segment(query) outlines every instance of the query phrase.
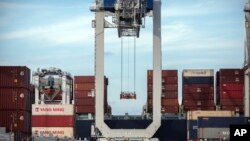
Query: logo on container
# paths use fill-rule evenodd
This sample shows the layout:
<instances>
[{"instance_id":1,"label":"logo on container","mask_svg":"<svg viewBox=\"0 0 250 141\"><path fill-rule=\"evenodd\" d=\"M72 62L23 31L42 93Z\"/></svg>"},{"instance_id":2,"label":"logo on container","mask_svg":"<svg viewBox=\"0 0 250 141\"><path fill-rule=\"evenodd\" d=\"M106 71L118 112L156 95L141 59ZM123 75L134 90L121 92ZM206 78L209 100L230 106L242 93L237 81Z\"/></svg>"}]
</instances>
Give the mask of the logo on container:
<instances>
[{"instance_id":1,"label":"logo on container","mask_svg":"<svg viewBox=\"0 0 250 141\"><path fill-rule=\"evenodd\" d=\"M36 112L39 112L39 108L37 106L35 109Z\"/></svg>"}]
</instances>

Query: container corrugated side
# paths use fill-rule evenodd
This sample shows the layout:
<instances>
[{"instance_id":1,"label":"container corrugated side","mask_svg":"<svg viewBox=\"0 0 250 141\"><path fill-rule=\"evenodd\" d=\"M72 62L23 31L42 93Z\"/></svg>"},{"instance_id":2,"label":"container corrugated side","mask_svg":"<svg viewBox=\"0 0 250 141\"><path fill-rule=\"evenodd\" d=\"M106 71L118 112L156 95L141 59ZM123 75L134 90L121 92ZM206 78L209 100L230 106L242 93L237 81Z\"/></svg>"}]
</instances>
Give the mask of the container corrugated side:
<instances>
[{"instance_id":1,"label":"container corrugated side","mask_svg":"<svg viewBox=\"0 0 250 141\"><path fill-rule=\"evenodd\" d=\"M29 90L25 88L0 88L0 109L5 110L24 110L31 111L31 94Z\"/></svg>"},{"instance_id":2,"label":"container corrugated side","mask_svg":"<svg viewBox=\"0 0 250 141\"><path fill-rule=\"evenodd\" d=\"M12 130L14 132L21 132L30 133L31 127L31 113L27 111L22 111L12 110L2 111L1 109L0 114L0 127L6 127L6 131L9 132Z\"/></svg>"},{"instance_id":3,"label":"container corrugated side","mask_svg":"<svg viewBox=\"0 0 250 141\"><path fill-rule=\"evenodd\" d=\"M49 137L51 135L54 137L65 138L63 137L73 138L74 136L74 128L70 127L32 127L32 135L35 136L42 136Z\"/></svg>"},{"instance_id":4,"label":"container corrugated side","mask_svg":"<svg viewBox=\"0 0 250 141\"><path fill-rule=\"evenodd\" d=\"M40 115L38 116L32 116L32 127L73 127L74 125L74 118L73 114L72 116L50 116L44 115L46 116Z\"/></svg>"},{"instance_id":5,"label":"container corrugated side","mask_svg":"<svg viewBox=\"0 0 250 141\"><path fill-rule=\"evenodd\" d=\"M29 88L30 82L30 69L24 66L0 66L0 87L20 87Z\"/></svg>"},{"instance_id":6,"label":"container corrugated side","mask_svg":"<svg viewBox=\"0 0 250 141\"><path fill-rule=\"evenodd\" d=\"M69 115L74 115L74 105L60 105L54 104L56 105L48 104L37 104L39 105L33 104L32 107L32 115L66 115L64 116Z\"/></svg>"},{"instance_id":7,"label":"container corrugated side","mask_svg":"<svg viewBox=\"0 0 250 141\"><path fill-rule=\"evenodd\" d=\"M183 70L183 76L186 77L205 77L214 76L214 70L212 69L187 69Z\"/></svg>"},{"instance_id":8,"label":"container corrugated side","mask_svg":"<svg viewBox=\"0 0 250 141\"><path fill-rule=\"evenodd\" d=\"M219 139L228 140L230 136L230 128L198 128L198 138L201 139Z\"/></svg>"},{"instance_id":9,"label":"container corrugated side","mask_svg":"<svg viewBox=\"0 0 250 141\"><path fill-rule=\"evenodd\" d=\"M174 77L178 76L178 71L176 70L162 70L162 77ZM147 73L148 78L151 77L153 77L153 70L148 70Z\"/></svg>"},{"instance_id":10,"label":"container corrugated side","mask_svg":"<svg viewBox=\"0 0 250 141\"><path fill-rule=\"evenodd\" d=\"M217 128L215 127L220 128L229 128L230 126L230 125L234 124L238 125L239 124L250 124L250 118L248 117L198 117L198 128Z\"/></svg>"},{"instance_id":11,"label":"container corrugated side","mask_svg":"<svg viewBox=\"0 0 250 141\"><path fill-rule=\"evenodd\" d=\"M187 120L197 120L199 116L200 117L231 117L235 115L235 112L233 111L203 111L197 110L199 111L188 111L187 114Z\"/></svg>"}]
</instances>

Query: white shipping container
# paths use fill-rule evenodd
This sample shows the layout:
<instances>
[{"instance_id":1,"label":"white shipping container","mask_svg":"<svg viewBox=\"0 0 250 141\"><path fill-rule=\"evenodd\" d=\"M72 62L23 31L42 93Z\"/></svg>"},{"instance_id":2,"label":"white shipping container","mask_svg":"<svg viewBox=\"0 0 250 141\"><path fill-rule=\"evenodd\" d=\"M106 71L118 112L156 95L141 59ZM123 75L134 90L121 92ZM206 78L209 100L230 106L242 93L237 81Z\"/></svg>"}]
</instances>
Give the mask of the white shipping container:
<instances>
[{"instance_id":1,"label":"white shipping container","mask_svg":"<svg viewBox=\"0 0 250 141\"><path fill-rule=\"evenodd\" d=\"M198 131L198 138L201 139L222 139L226 140L226 139L228 140L230 136L230 128L199 128Z\"/></svg>"},{"instance_id":2,"label":"white shipping container","mask_svg":"<svg viewBox=\"0 0 250 141\"><path fill-rule=\"evenodd\" d=\"M235 112L233 111L203 111L197 110L199 111L188 111L187 114L187 120L197 120L199 116L200 117L231 117L235 116Z\"/></svg>"},{"instance_id":3,"label":"white shipping container","mask_svg":"<svg viewBox=\"0 0 250 141\"><path fill-rule=\"evenodd\" d=\"M70 115L74 115L74 106L72 105L60 105L52 104L54 105L46 104L33 104L32 107L32 115L63 115L67 116Z\"/></svg>"},{"instance_id":4,"label":"white shipping container","mask_svg":"<svg viewBox=\"0 0 250 141\"><path fill-rule=\"evenodd\" d=\"M69 138L73 138L74 134L73 131L74 131L72 127L32 127L32 136L37 136L52 137L50 136L62 138L66 137Z\"/></svg>"},{"instance_id":5,"label":"white shipping container","mask_svg":"<svg viewBox=\"0 0 250 141\"><path fill-rule=\"evenodd\" d=\"M214 70L212 69L187 69L183 70L183 76L186 77L209 77L214 76Z\"/></svg>"}]
</instances>

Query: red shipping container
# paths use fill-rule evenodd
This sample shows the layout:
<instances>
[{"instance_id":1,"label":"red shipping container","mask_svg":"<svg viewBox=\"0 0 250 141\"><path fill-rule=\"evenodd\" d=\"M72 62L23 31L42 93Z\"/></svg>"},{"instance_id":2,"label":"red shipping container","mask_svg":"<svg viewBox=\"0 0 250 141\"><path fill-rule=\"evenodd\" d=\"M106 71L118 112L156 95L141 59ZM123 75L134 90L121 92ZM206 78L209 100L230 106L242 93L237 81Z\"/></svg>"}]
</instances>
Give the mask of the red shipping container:
<instances>
[{"instance_id":1,"label":"red shipping container","mask_svg":"<svg viewBox=\"0 0 250 141\"><path fill-rule=\"evenodd\" d=\"M161 105L164 106L179 106L178 101L178 99L161 99ZM148 99L148 105L151 106L153 105L153 103L152 99Z\"/></svg>"},{"instance_id":2,"label":"red shipping container","mask_svg":"<svg viewBox=\"0 0 250 141\"><path fill-rule=\"evenodd\" d=\"M82 114L93 113L94 115L95 111L95 106L75 106L75 112L78 114Z\"/></svg>"},{"instance_id":3,"label":"red shipping container","mask_svg":"<svg viewBox=\"0 0 250 141\"><path fill-rule=\"evenodd\" d=\"M178 99L162 99L161 103L162 101L162 106L179 106L178 101Z\"/></svg>"},{"instance_id":4,"label":"red shipping container","mask_svg":"<svg viewBox=\"0 0 250 141\"><path fill-rule=\"evenodd\" d=\"M8 132L12 131L13 132L19 132L30 133L31 131L31 112L25 111L10 110L4 111L6 110L1 110L0 113L0 127L6 127L6 131Z\"/></svg>"},{"instance_id":5,"label":"red shipping container","mask_svg":"<svg viewBox=\"0 0 250 141\"><path fill-rule=\"evenodd\" d=\"M177 92L173 91L167 91L162 93L162 97L168 99L178 99L178 92L176 91Z\"/></svg>"},{"instance_id":6,"label":"red shipping container","mask_svg":"<svg viewBox=\"0 0 250 141\"><path fill-rule=\"evenodd\" d=\"M95 76L75 76L74 78L74 82L75 84L86 83L95 83ZM108 84L108 78L105 77L104 80L106 82L104 82L107 86Z\"/></svg>"},{"instance_id":7,"label":"red shipping container","mask_svg":"<svg viewBox=\"0 0 250 141\"><path fill-rule=\"evenodd\" d=\"M0 66L0 87L18 87L29 88L30 82L30 69L24 66Z\"/></svg>"},{"instance_id":8,"label":"red shipping container","mask_svg":"<svg viewBox=\"0 0 250 141\"><path fill-rule=\"evenodd\" d=\"M191 93L189 94L183 94L183 99L186 100L191 100L195 101L200 100L213 100L214 98L214 94L213 93L207 94L203 94Z\"/></svg>"},{"instance_id":9,"label":"red shipping container","mask_svg":"<svg viewBox=\"0 0 250 141\"><path fill-rule=\"evenodd\" d=\"M75 84L74 87L75 85L75 90L81 90L90 91L95 89L95 83L81 83L79 84Z\"/></svg>"},{"instance_id":10,"label":"red shipping container","mask_svg":"<svg viewBox=\"0 0 250 141\"><path fill-rule=\"evenodd\" d=\"M178 76L178 71L176 70L162 70L162 76L174 77ZM153 70L148 70L147 73L148 78L149 77L153 77Z\"/></svg>"},{"instance_id":11,"label":"red shipping container","mask_svg":"<svg viewBox=\"0 0 250 141\"><path fill-rule=\"evenodd\" d=\"M220 76L220 83L241 83L239 84L244 83L244 76Z\"/></svg>"},{"instance_id":12,"label":"red shipping container","mask_svg":"<svg viewBox=\"0 0 250 141\"><path fill-rule=\"evenodd\" d=\"M244 112L244 106L221 106L221 110L228 110L233 111Z\"/></svg>"},{"instance_id":13,"label":"red shipping container","mask_svg":"<svg viewBox=\"0 0 250 141\"><path fill-rule=\"evenodd\" d=\"M0 88L0 109L5 110L24 110L31 111L31 95L29 90L25 88Z\"/></svg>"},{"instance_id":14,"label":"red shipping container","mask_svg":"<svg viewBox=\"0 0 250 141\"><path fill-rule=\"evenodd\" d=\"M162 106L161 111L163 113L178 113L179 109L179 107L177 106Z\"/></svg>"},{"instance_id":15,"label":"red shipping container","mask_svg":"<svg viewBox=\"0 0 250 141\"><path fill-rule=\"evenodd\" d=\"M220 69L219 74L220 72L220 76L243 76L244 74L244 70L242 69Z\"/></svg>"},{"instance_id":16,"label":"red shipping container","mask_svg":"<svg viewBox=\"0 0 250 141\"><path fill-rule=\"evenodd\" d=\"M185 106L192 107L198 106L203 107L211 107L215 106L214 101L215 100L196 100L198 101L192 100L183 100L182 104Z\"/></svg>"},{"instance_id":17,"label":"red shipping container","mask_svg":"<svg viewBox=\"0 0 250 141\"><path fill-rule=\"evenodd\" d=\"M161 79L163 85L170 84L178 84L178 77L162 77L162 81ZM148 77L148 81L147 79L148 83L148 84L152 84L153 82L153 78L152 77Z\"/></svg>"},{"instance_id":18,"label":"red shipping container","mask_svg":"<svg viewBox=\"0 0 250 141\"><path fill-rule=\"evenodd\" d=\"M75 99L75 105L80 106L95 106L95 98L86 98L82 99Z\"/></svg>"},{"instance_id":19,"label":"red shipping container","mask_svg":"<svg viewBox=\"0 0 250 141\"><path fill-rule=\"evenodd\" d=\"M177 99L178 97L178 92L171 91L169 92L163 92L161 96L162 98L171 99ZM151 99L153 98L152 92L148 92L148 98Z\"/></svg>"},{"instance_id":20,"label":"red shipping container","mask_svg":"<svg viewBox=\"0 0 250 141\"><path fill-rule=\"evenodd\" d=\"M183 93L214 93L214 89L213 85L203 85L205 86L199 85L195 85L195 84L193 85L184 85L183 88Z\"/></svg>"},{"instance_id":21,"label":"red shipping container","mask_svg":"<svg viewBox=\"0 0 250 141\"><path fill-rule=\"evenodd\" d=\"M223 106L240 106L244 105L244 103L243 99L220 99L220 105Z\"/></svg>"},{"instance_id":22,"label":"red shipping container","mask_svg":"<svg viewBox=\"0 0 250 141\"><path fill-rule=\"evenodd\" d=\"M164 84L166 85L162 85L162 92L174 91L178 91L178 85L176 84ZM148 92L152 92L153 90L152 85L150 84L148 84L147 88Z\"/></svg>"},{"instance_id":23,"label":"red shipping container","mask_svg":"<svg viewBox=\"0 0 250 141\"><path fill-rule=\"evenodd\" d=\"M220 91L220 99L243 99L244 95L243 97L243 91Z\"/></svg>"},{"instance_id":24,"label":"red shipping container","mask_svg":"<svg viewBox=\"0 0 250 141\"><path fill-rule=\"evenodd\" d=\"M192 107L188 106L184 106L184 111L188 111L201 110L209 110L207 111L211 110L215 110L215 106L211 106L207 107L206 105L206 107L202 106L196 106Z\"/></svg>"},{"instance_id":25,"label":"red shipping container","mask_svg":"<svg viewBox=\"0 0 250 141\"><path fill-rule=\"evenodd\" d=\"M220 90L223 91L243 91L244 85L245 84L235 84L225 83L221 83L220 86Z\"/></svg>"},{"instance_id":26,"label":"red shipping container","mask_svg":"<svg viewBox=\"0 0 250 141\"><path fill-rule=\"evenodd\" d=\"M51 116L46 115L42 116L32 116L32 127L73 127L74 125L74 117L72 116Z\"/></svg>"},{"instance_id":27,"label":"red shipping container","mask_svg":"<svg viewBox=\"0 0 250 141\"><path fill-rule=\"evenodd\" d=\"M85 98L89 98L94 97L94 94L92 94L92 91L85 91L75 90L74 93L74 95L76 99Z\"/></svg>"},{"instance_id":28,"label":"red shipping container","mask_svg":"<svg viewBox=\"0 0 250 141\"><path fill-rule=\"evenodd\" d=\"M161 108L161 113L178 113L179 109L179 107L177 106L164 106L162 107ZM153 108L152 110L152 108L154 107L150 106L149 105L148 110L147 112L152 113Z\"/></svg>"}]
</instances>

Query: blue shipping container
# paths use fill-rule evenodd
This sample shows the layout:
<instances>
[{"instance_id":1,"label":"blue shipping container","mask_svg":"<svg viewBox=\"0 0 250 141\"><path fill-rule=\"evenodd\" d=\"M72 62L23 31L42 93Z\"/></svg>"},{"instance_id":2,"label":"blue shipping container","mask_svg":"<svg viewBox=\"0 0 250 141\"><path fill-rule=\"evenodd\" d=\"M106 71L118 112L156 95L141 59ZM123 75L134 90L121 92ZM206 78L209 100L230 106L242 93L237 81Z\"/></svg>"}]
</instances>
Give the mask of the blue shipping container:
<instances>
[{"instance_id":1,"label":"blue shipping container","mask_svg":"<svg viewBox=\"0 0 250 141\"><path fill-rule=\"evenodd\" d=\"M183 77L183 84L214 84L214 77Z\"/></svg>"},{"instance_id":2,"label":"blue shipping container","mask_svg":"<svg viewBox=\"0 0 250 141\"><path fill-rule=\"evenodd\" d=\"M250 124L250 118L248 117L198 117L198 128L214 127L223 128L228 128L231 126L229 125L236 124Z\"/></svg>"},{"instance_id":3,"label":"blue shipping container","mask_svg":"<svg viewBox=\"0 0 250 141\"><path fill-rule=\"evenodd\" d=\"M197 120L187 120L187 130L197 130Z\"/></svg>"},{"instance_id":4,"label":"blue shipping container","mask_svg":"<svg viewBox=\"0 0 250 141\"><path fill-rule=\"evenodd\" d=\"M146 7L147 11L153 10L153 0L147 0L147 6Z\"/></svg>"},{"instance_id":5,"label":"blue shipping container","mask_svg":"<svg viewBox=\"0 0 250 141\"><path fill-rule=\"evenodd\" d=\"M187 136L189 140L197 139L198 134L197 136L197 130L188 130L188 133L187 131L188 135Z\"/></svg>"}]
</instances>

